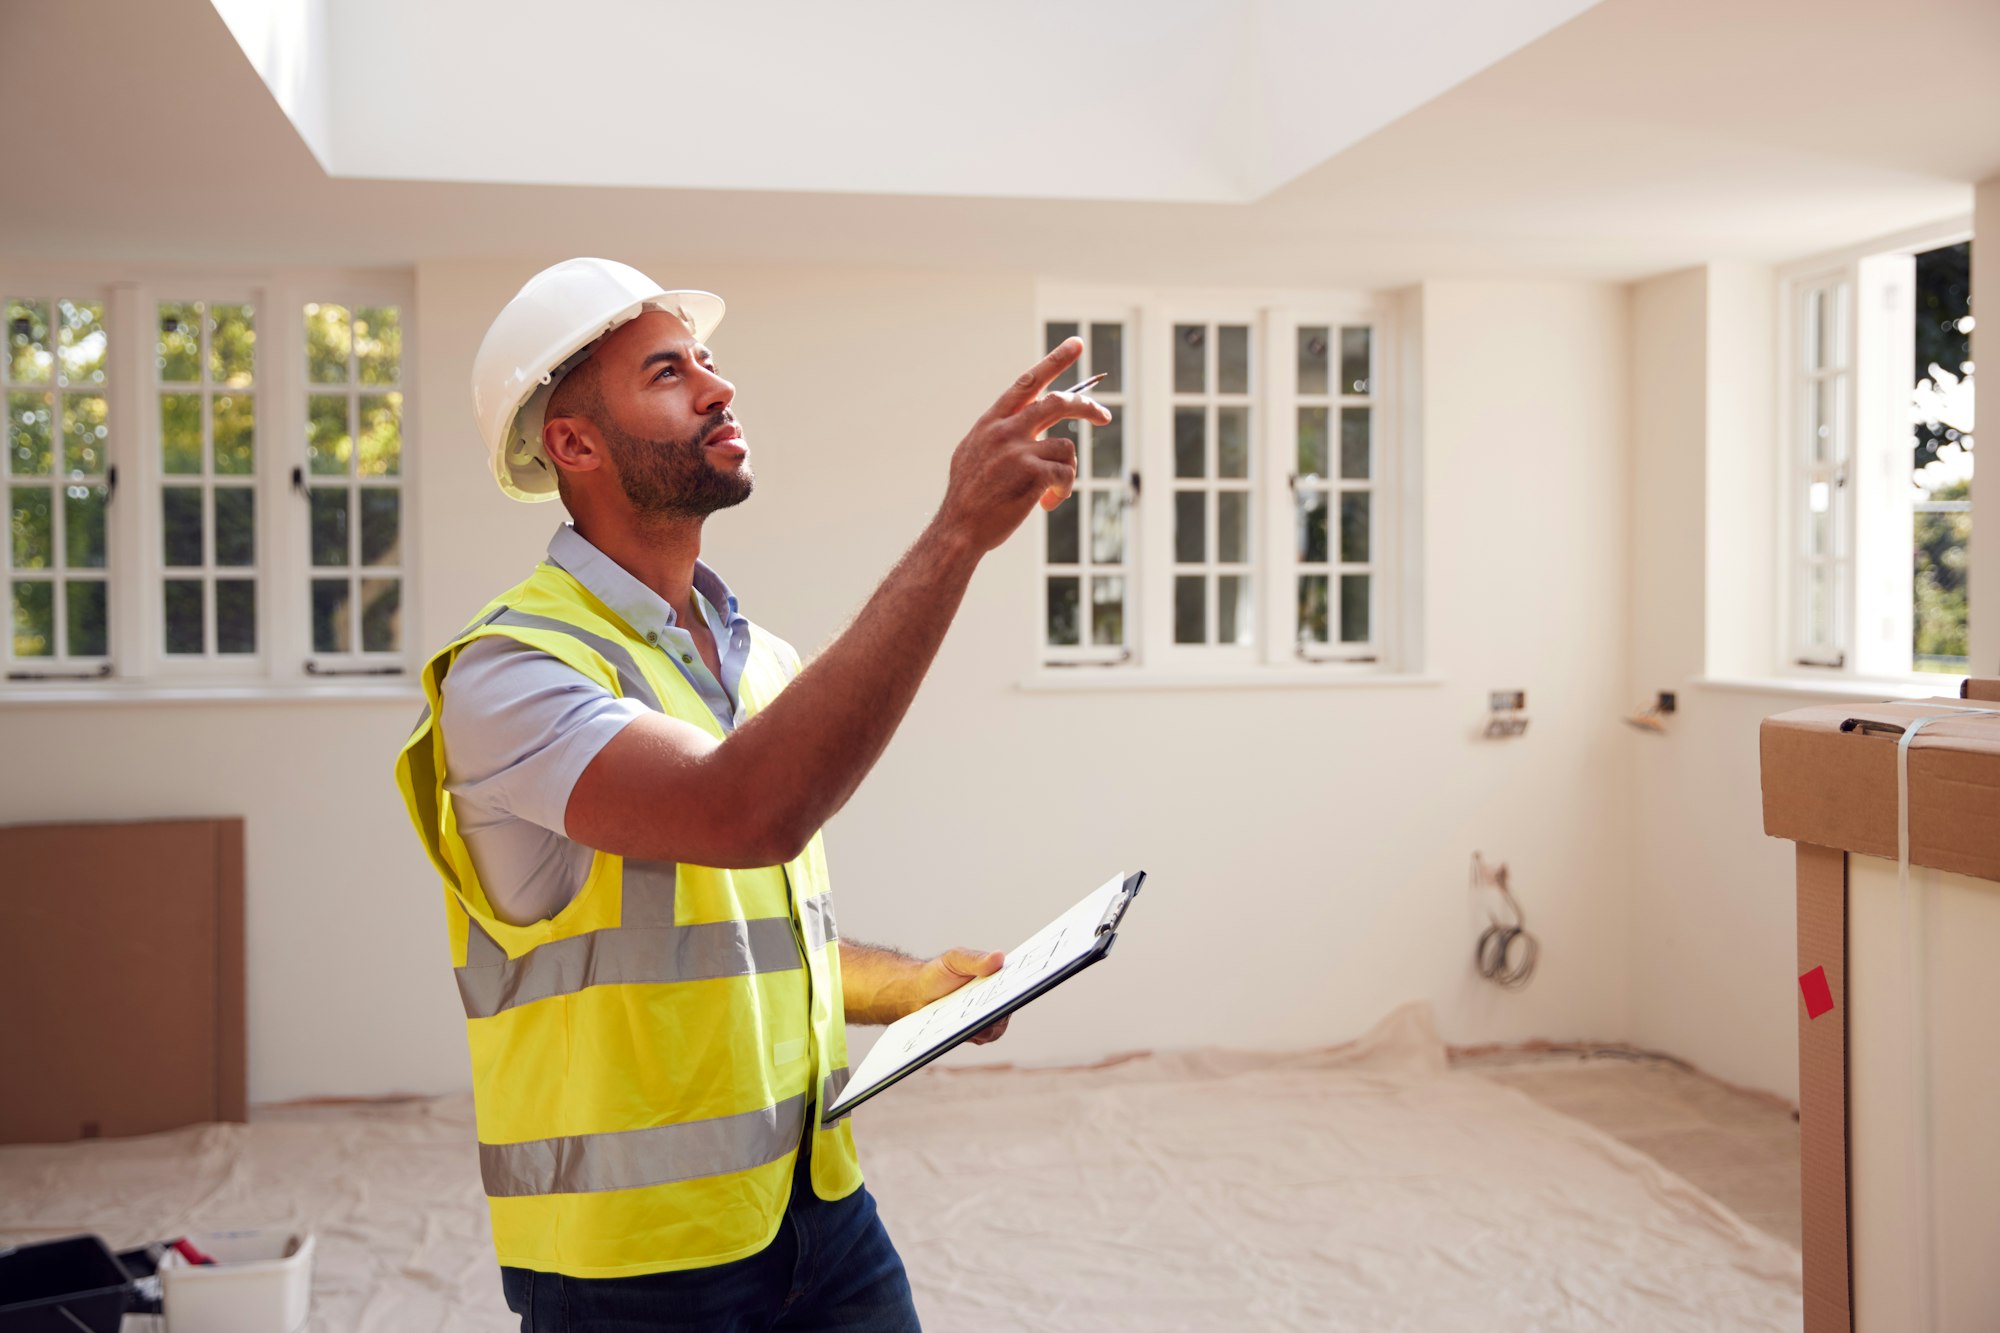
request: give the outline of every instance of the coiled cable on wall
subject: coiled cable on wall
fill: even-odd
[[[1475,965],[1481,976],[1505,988],[1516,989],[1525,985],[1534,973],[1539,953],[1539,940],[1525,929],[1525,914],[1509,888],[1507,865],[1489,868],[1476,850],[1472,856],[1471,887],[1475,891],[1488,887],[1496,891],[1512,916],[1511,925],[1489,911],[1490,925],[1480,935],[1475,951]]]

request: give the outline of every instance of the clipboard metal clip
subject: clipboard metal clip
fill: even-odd
[[[1139,871],[1127,877],[1121,889],[1108,906],[1094,933],[1099,936],[1112,932],[1118,927],[1127,908],[1133,899],[1145,877],[1145,872]]]

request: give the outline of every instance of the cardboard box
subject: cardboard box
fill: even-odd
[[[1912,1258],[1922,1216],[1931,1217],[1936,1328],[2000,1329],[2000,1146],[1987,1127],[2000,1104],[2000,1067],[1989,1032],[2000,1005],[2000,717],[1979,707],[2000,708],[2000,680],[1969,681],[1961,699],[1814,706],[1766,718],[1760,736],[1765,831],[1797,843],[1799,1033],[1805,1322],[1807,1333],[1894,1333],[1923,1328],[1924,1298]],[[1915,721],[1944,713],[1918,730],[1908,754],[1911,899],[1898,895],[1900,737]],[[1909,931],[1924,923],[1926,1043],[1919,1043]],[[1930,1100],[1931,1172],[1927,1179],[1916,1171],[1920,1088]]]

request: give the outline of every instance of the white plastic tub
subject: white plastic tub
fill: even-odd
[[[277,1229],[190,1234],[189,1242],[216,1261],[213,1265],[191,1265],[176,1252],[170,1252],[159,1265],[167,1333],[291,1333],[303,1326],[309,1313],[315,1240],[312,1234]]]

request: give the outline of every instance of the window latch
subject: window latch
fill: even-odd
[[[303,468],[295,466],[291,472],[291,488],[293,492],[303,498],[307,497],[308,493],[305,485]]]
[[[1135,501],[1141,496],[1142,481],[1140,472],[1135,470],[1130,475],[1130,482],[1131,496]]]
[[[309,659],[305,664],[305,671],[307,675],[324,677],[387,676],[402,675],[404,668],[399,665],[344,667],[326,666]]]
[[[113,668],[108,661],[93,669],[69,672],[21,670],[7,672],[6,679],[12,682],[75,680],[92,680],[110,677]]]

